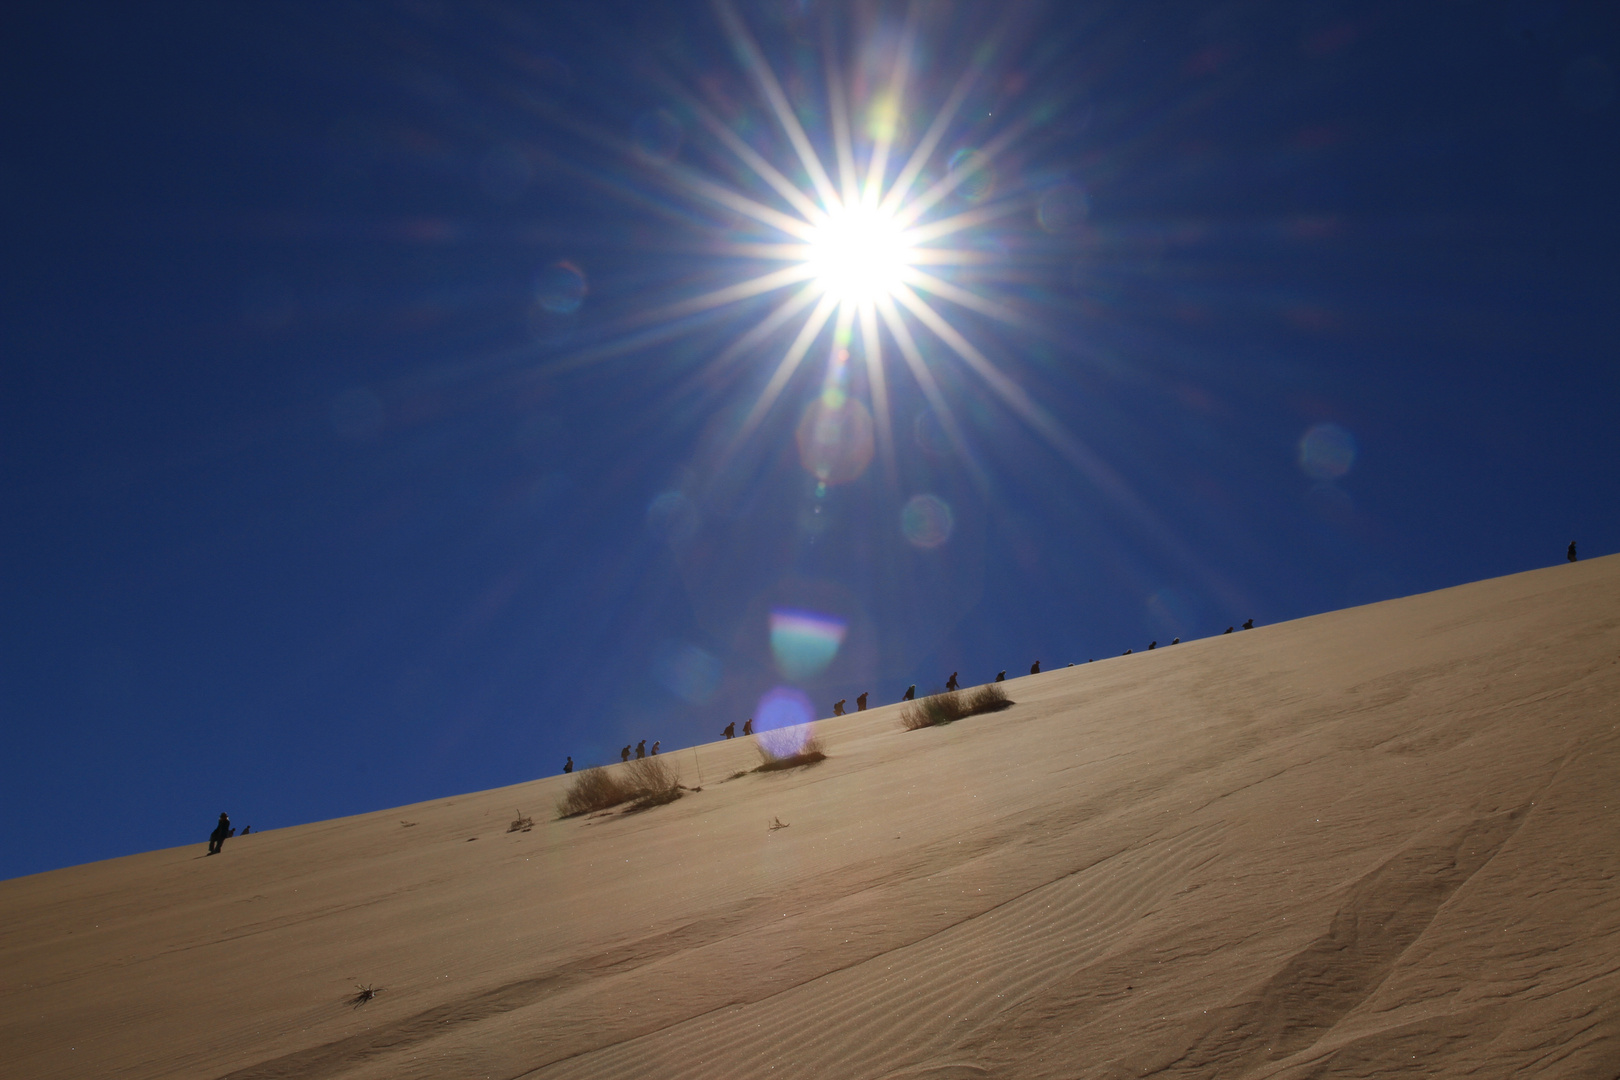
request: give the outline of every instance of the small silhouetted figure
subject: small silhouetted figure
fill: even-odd
[[[745,721],[743,731],[744,736],[754,734],[753,722],[754,724],[753,718],[750,718]]]
[[[244,836],[249,835],[251,831],[251,825],[246,825],[242,830],[241,835]]]
[[[232,832],[227,813],[222,812],[214,829],[209,837],[208,855],[219,853],[222,849],[223,842]]]
[[[735,723],[733,722],[727,724],[722,733],[725,739],[731,739],[735,737]]]
[[[833,712],[834,716],[840,716],[844,715],[844,707],[847,699],[840,699],[833,704]]]
[[[1251,618],[1242,623],[1242,629],[1252,629],[1254,625],[1254,620]]]
[[[645,758],[645,740],[643,739],[636,744],[635,751],[635,756],[638,760]]]
[[[953,671],[946,684],[947,691],[954,691],[958,689],[958,673]]]
[[[867,708],[867,701],[869,692],[864,692],[856,697],[857,711],[865,711]]]
[[[226,838],[234,837],[236,834],[236,830],[233,826],[229,831]]]
[[[657,756],[659,753],[661,741],[655,741],[650,752],[652,756]]]
[[[573,764],[572,757],[568,755],[563,771],[566,775],[573,771]]]
[[[1177,637],[1172,640],[1171,645],[1179,644],[1181,639]]]
[[[1133,651],[1132,649],[1128,649],[1121,655],[1127,656],[1132,655]]]
[[[994,681],[999,683],[1005,681],[1006,673],[1004,668],[1003,670],[999,671]]]
[[[1156,644],[1157,646],[1156,640],[1150,642],[1150,644],[1148,648],[1150,651],[1156,649]]]
[[[1223,634],[1229,634],[1234,631],[1234,627],[1228,626],[1224,632],[1223,630]]]
[[[627,762],[629,758],[631,747],[627,744],[621,751],[621,761]]]
[[[1572,563],[1577,561],[1577,549],[1576,542],[1572,540],[1569,545],[1567,551],[1567,561]]]
[[[916,688],[915,684],[911,684],[905,692],[903,696],[902,700],[909,701],[914,700]]]
[[[1030,674],[1038,674],[1040,671],[1040,663],[1037,659],[1030,667]]]

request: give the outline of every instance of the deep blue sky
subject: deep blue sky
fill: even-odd
[[[934,215],[999,205],[1008,213],[955,238],[986,261],[944,275],[1017,313],[1013,324],[937,299],[933,305],[1051,419],[1044,431],[914,321],[911,326],[966,444],[954,449],[889,338],[884,345],[896,458],[818,493],[794,437],[828,367],[829,330],[741,448],[726,449],[799,324],[729,358],[721,355],[786,293],[679,320],[645,313],[760,271],[724,248],[768,233],[679,185],[697,175],[784,207],[697,118],[694,102],[801,183],[787,140],[707,4],[422,3],[8,5],[0,34],[4,304],[0,306],[0,877],[204,838],[219,810],[262,829],[521,781],[655,737],[669,749],[711,739],[775,686],[798,686],[820,705],[870,689],[877,704],[961,670],[965,682],[1073,661],[1478,579],[1619,547],[1620,49],[1616,5],[1574,2],[929,4],[915,31],[902,153],[967,71],[978,74],[923,177],[939,179],[960,151],[1007,144]],[[834,56],[858,98],[893,58],[906,9],[746,0],[738,8],[824,157],[831,158],[824,62]],[[843,620],[848,633],[829,666],[791,679],[770,649],[768,614],[787,606]],[[951,507],[949,539],[920,548],[903,528],[902,507],[919,494]],[[1324,423],[1353,438],[1354,458],[1301,460],[1301,438]],[[850,399],[874,404],[858,359]]]

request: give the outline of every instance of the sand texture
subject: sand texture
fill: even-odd
[[[919,731],[901,731],[895,704],[819,724],[828,760],[802,769],[726,778],[759,762],[747,738],[668,754],[696,794],[641,812],[556,820],[565,777],[231,840],[217,858],[195,844],[0,883],[0,1075],[22,1078],[706,1078],[966,1078],[1518,1076],[1616,1078],[1620,1068],[1620,555],[1546,569],[1007,681],[1013,708]],[[507,831],[518,810],[535,818],[532,831]],[[374,1000],[351,1005],[358,984],[379,988]]]

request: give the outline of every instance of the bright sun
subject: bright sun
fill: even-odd
[[[857,204],[834,207],[808,242],[807,265],[825,292],[841,303],[856,306],[873,303],[890,297],[903,282],[913,256],[912,250],[894,215],[880,208]]]

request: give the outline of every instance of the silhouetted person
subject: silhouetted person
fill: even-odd
[[[915,684],[911,684],[904,694],[902,700],[909,701],[914,700],[916,687]]]
[[[733,722],[727,724],[722,733],[725,739],[731,739],[735,737],[735,723]]]
[[[635,757],[639,760],[645,758],[645,740],[643,739],[636,744],[635,751]]]
[[[833,706],[833,712],[834,716],[840,716],[844,715],[844,707],[847,699],[839,699]]]
[[[1156,640],[1150,642],[1150,644],[1148,648],[1150,651],[1156,649]]]
[[[1229,634],[1234,631],[1234,627],[1228,626],[1224,632],[1223,630],[1223,634]]]
[[[627,762],[629,758],[631,747],[627,744],[621,751],[621,762]]]
[[[563,771],[566,775],[573,771],[573,762],[571,756],[568,755]]]
[[[947,691],[954,691],[958,689],[958,673],[953,671],[946,684]]]
[[[1567,551],[1567,561],[1572,563],[1577,561],[1577,549],[1576,542],[1572,540],[1569,545]]]
[[[227,838],[234,837],[236,834],[236,830],[233,826],[227,834]]]
[[[996,676],[994,681],[999,683],[1005,681],[1006,674],[1005,669],[1001,669]]]
[[[222,812],[214,829],[209,837],[208,855],[221,852],[224,840],[230,836],[231,832],[228,815]]]
[[[857,711],[865,711],[867,708],[867,701],[869,692],[864,692],[856,697]]]
[[[1038,674],[1040,671],[1040,663],[1038,660],[1031,664],[1030,674]]]
[[[245,837],[245,836],[250,834],[251,830],[251,825],[246,825],[242,830],[241,835]]]
[[[1133,649],[1128,649],[1121,655],[1128,656],[1133,654]]]
[[[1181,639],[1177,637],[1172,640],[1171,645],[1179,644]]]
[[[744,736],[754,734],[753,718],[750,718],[745,721],[743,731]]]
[[[659,753],[661,741],[655,741],[650,752],[652,756],[657,756]]]
[[[1251,618],[1242,623],[1242,629],[1252,629],[1254,625],[1254,620]]]

